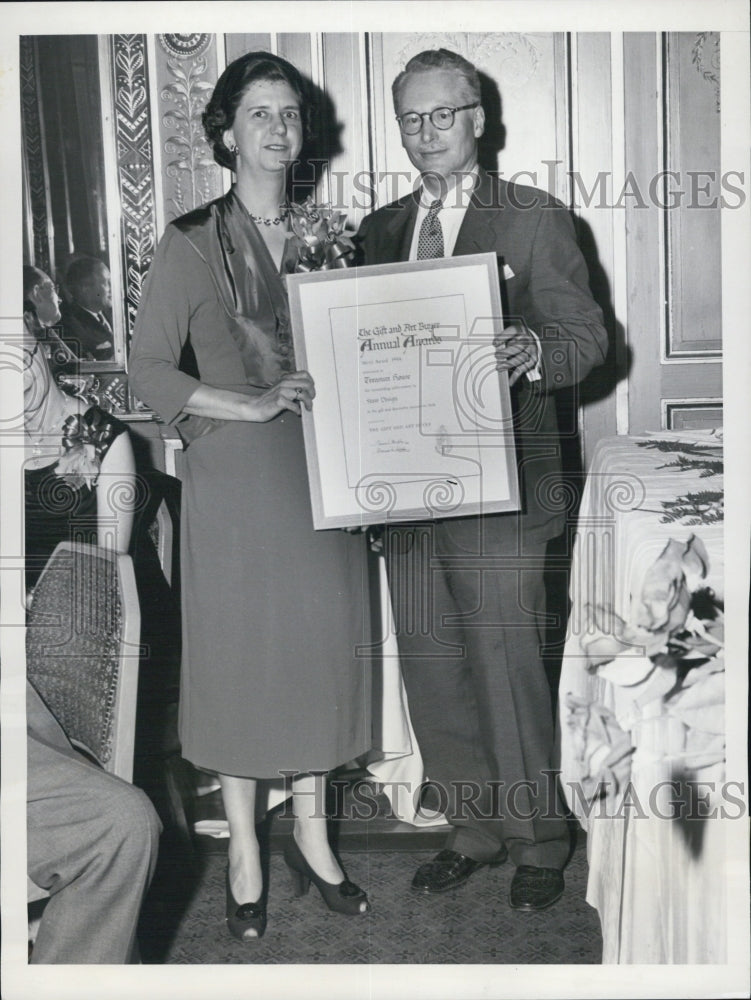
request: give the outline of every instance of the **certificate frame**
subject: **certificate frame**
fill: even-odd
[[[496,257],[491,253],[293,274],[286,276],[297,368],[309,371],[317,386],[312,411],[303,410],[302,418],[314,529],[323,529],[430,520],[519,510],[519,492],[513,424],[507,372],[497,372],[494,343],[504,328]]]

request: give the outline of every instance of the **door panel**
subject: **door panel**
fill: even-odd
[[[626,223],[628,304],[626,321],[631,362],[628,384],[628,433],[680,426],[717,426],[721,421],[722,374],[721,367],[721,265],[719,85],[719,38],[716,33],[667,35],[635,34],[624,36],[625,158],[632,182],[613,211],[625,210]]]

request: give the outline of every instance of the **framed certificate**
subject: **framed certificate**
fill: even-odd
[[[287,276],[297,367],[311,372],[317,394],[311,411],[302,414],[315,529],[442,518],[519,509],[516,460],[507,374],[497,372],[493,340],[503,329],[496,255],[484,254],[296,274]]]

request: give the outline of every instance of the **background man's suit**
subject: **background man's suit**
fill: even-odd
[[[61,312],[63,326],[62,339],[80,359],[93,360],[112,360],[114,356],[113,331],[109,321],[102,322],[99,318],[75,302],[76,301],[62,303]]]
[[[575,242],[573,223],[566,210],[546,193],[510,184],[481,171],[453,250],[453,256],[491,251],[497,254],[505,323],[524,321],[541,338],[541,382],[521,378],[512,389],[522,514],[488,515],[389,528],[386,533],[387,562],[403,670],[412,718],[428,777],[450,791],[448,817],[453,829],[447,847],[477,861],[489,861],[505,841],[514,864],[563,868],[569,847],[565,820],[522,818],[555,803],[554,785],[541,774],[552,765],[553,727],[549,690],[539,650],[545,623],[543,572],[546,543],[562,531],[565,521],[555,494],[560,478],[559,436],[553,391],[576,384],[606,357],[607,339],[601,312],[589,293],[586,265]],[[414,195],[374,212],[363,221],[358,236],[363,264],[376,264],[408,260],[418,206]],[[484,789],[475,807],[484,813],[500,811],[501,819],[479,819],[457,800],[458,782],[480,782]],[[418,587],[431,608],[432,634],[411,625],[409,605]],[[486,782],[504,782],[499,808],[493,807],[494,787]],[[516,785],[513,804],[505,794]],[[433,570],[425,573],[426,550]],[[457,643],[467,654],[457,658]]]

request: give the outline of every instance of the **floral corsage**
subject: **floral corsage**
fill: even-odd
[[[354,263],[355,247],[350,237],[345,234],[346,214],[332,209],[331,205],[316,205],[310,195],[303,203],[290,203],[289,208],[291,231],[287,236],[297,248],[297,259],[293,271],[304,272],[349,267]]]
[[[118,432],[117,425],[110,415],[98,407],[92,406],[83,415],[75,414],[68,417],[63,425],[62,440],[63,453],[55,468],[56,474],[72,487],[78,489],[85,485],[92,488],[95,484],[101,468],[101,462]]]

